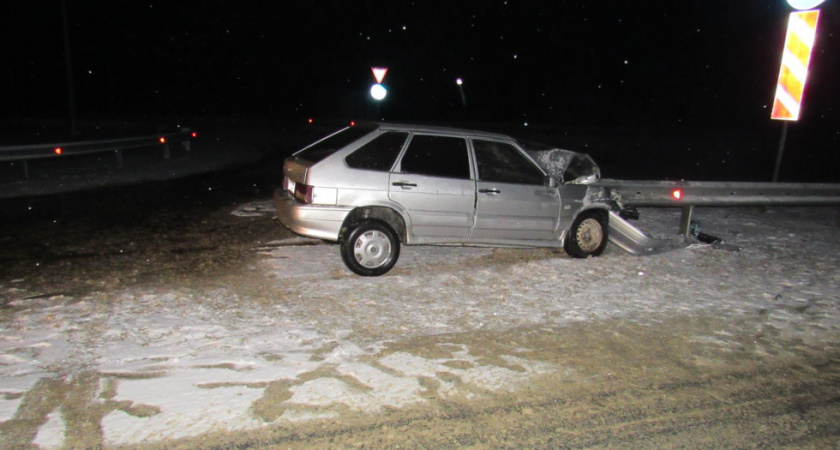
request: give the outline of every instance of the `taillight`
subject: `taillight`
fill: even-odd
[[[296,183],[295,186],[294,197],[299,201],[307,204],[311,204],[313,200],[313,187],[311,186],[299,183]]]

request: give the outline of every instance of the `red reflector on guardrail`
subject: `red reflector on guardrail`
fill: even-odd
[[[160,137],[159,140],[159,142],[163,144],[164,143],[166,143],[166,138],[164,137]]]
[[[197,132],[192,132],[191,135],[191,137],[196,138],[197,136]]]
[[[683,193],[681,189],[674,189],[671,194],[673,198],[677,200],[681,200],[683,195]]]
[[[57,155],[61,155],[63,153],[63,149],[61,147],[57,147],[54,149],[54,153]]]

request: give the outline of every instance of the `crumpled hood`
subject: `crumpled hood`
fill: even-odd
[[[556,148],[546,149],[532,149],[526,148],[526,150],[537,163],[550,175],[562,183],[590,184],[600,179],[600,169],[591,157],[585,154],[563,149]]]

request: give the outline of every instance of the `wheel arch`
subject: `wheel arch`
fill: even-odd
[[[580,215],[584,213],[591,212],[595,212],[601,215],[604,219],[608,221],[609,217],[609,212],[610,210],[608,205],[592,205],[582,209],[576,214],[575,218]]]
[[[582,208],[575,213],[568,222],[562,232],[560,237],[561,245],[565,246],[566,239],[568,239],[571,228],[580,215],[593,211],[599,214],[601,214],[605,224],[609,227],[609,216],[610,206],[605,204],[593,204]]]
[[[357,224],[363,221],[372,219],[381,221],[388,225],[396,233],[399,240],[405,244],[407,241],[407,228],[405,219],[400,213],[391,207],[383,206],[364,206],[355,208],[348,214],[343,223],[339,235],[339,242],[343,241],[348,231]]]

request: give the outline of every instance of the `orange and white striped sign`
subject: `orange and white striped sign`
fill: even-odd
[[[772,119],[796,121],[799,117],[812,49],[815,41],[817,23],[819,15],[819,10],[792,12],[789,21],[775,97],[771,115]]]

